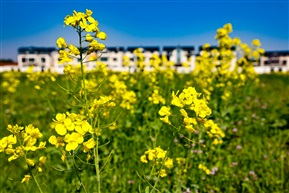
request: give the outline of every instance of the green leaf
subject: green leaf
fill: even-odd
[[[149,186],[146,186],[145,191],[145,193],[149,193]]]

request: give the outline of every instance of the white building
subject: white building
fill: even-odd
[[[177,46],[178,47],[170,46],[164,46],[163,49],[162,54],[166,56],[168,60],[174,63],[174,68],[178,71],[176,72],[186,73],[191,72],[195,67],[195,56],[194,47],[192,46],[181,46],[183,47]],[[185,66],[188,65],[187,67]]]
[[[261,73],[280,72],[289,72],[289,51],[266,51],[264,55],[260,57],[260,62],[254,67],[257,73]]]
[[[177,72],[186,73],[191,72],[195,67],[196,56],[202,53],[202,47],[199,48],[199,53],[195,55],[195,50],[193,46],[164,46],[161,50],[160,47],[155,46],[153,47],[141,47],[146,65],[145,70],[151,70],[150,60],[154,53],[161,58],[166,57],[168,61],[172,62],[175,65],[171,68],[177,69]],[[105,63],[110,70],[117,71],[121,71],[136,72],[136,57],[133,51],[140,47],[127,47],[126,49],[123,47],[107,47],[106,49],[100,52],[91,54],[85,58],[85,62],[87,70],[95,69],[98,61]],[[59,54],[57,48],[31,47],[22,47],[18,49],[18,69],[21,71],[26,71],[30,65],[35,66],[34,70],[37,71],[50,70],[59,73],[63,73],[64,65],[59,64],[58,61]],[[280,71],[281,72],[289,72],[289,51],[272,51],[270,52],[266,52],[264,56],[261,56],[260,61],[256,63],[254,67],[257,73],[267,73]],[[128,57],[130,62],[128,66],[123,66],[123,58],[124,56]],[[232,70],[237,60],[236,53],[234,51],[235,57],[232,62]],[[71,64],[77,64],[80,62],[78,58],[74,58]],[[208,49],[217,49],[217,47],[212,46]],[[0,70],[6,70],[9,68],[6,67]],[[93,56],[94,61],[89,62]],[[13,68],[15,71],[15,66]]]
[[[53,69],[58,63],[58,52],[56,48],[52,47],[34,47],[30,46],[32,47],[20,47],[18,50],[18,66],[21,71],[25,71],[27,70],[29,66],[35,66],[35,70],[39,71],[39,70],[43,71],[49,69]]]
[[[98,61],[100,61],[106,64],[108,68],[114,71],[122,71],[123,69],[123,62],[122,64],[124,52],[124,47],[108,47],[104,50],[102,51],[97,55],[99,56]]]

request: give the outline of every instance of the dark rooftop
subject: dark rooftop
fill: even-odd
[[[182,46],[181,49],[188,51],[194,51],[195,47],[194,49],[194,46]]]
[[[50,53],[54,51],[57,51],[57,49],[53,47],[35,47],[31,46],[29,47],[21,47],[18,49],[18,53],[21,54],[25,54],[27,52],[31,54],[35,54]]]
[[[283,50],[281,51],[266,51],[264,55],[265,56],[271,57],[274,56],[288,56],[289,54],[289,50]]]
[[[110,51],[118,52],[119,51],[124,51],[124,47],[107,47],[106,49]]]
[[[209,51],[214,50],[212,49],[217,49],[218,50],[219,49],[218,46],[211,46],[207,48],[205,50]],[[203,48],[203,46],[199,46],[199,52],[203,50],[204,50]],[[235,46],[234,46],[230,48],[232,49],[230,50],[236,50]]]
[[[152,47],[141,47],[145,50],[143,51],[149,51],[151,52],[158,51],[159,53],[160,49],[158,46],[154,46]]]
[[[178,48],[180,46],[164,46],[163,48],[163,52],[164,51],[170,52]]]
[[[139,46],[137,47],[127,47],[127,49],[125,50],[132,52],[136,49],[141,47]]]

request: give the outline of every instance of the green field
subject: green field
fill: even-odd
[[[231,98],[222,101],[218,88],[212,93],[208,105],[212,109],[212,113],[207,118],[213,120],[221,128],[225,135],[222,139],[222,144],[214,145],[202,126],[196,126],[196,132],[189,132],[184,129],[178,108],[171,106],[171,118],[172,126],[161,121],[159,111],[163,104],[155,104],[149,98],[156,89],[165,100],[164,105],[169,105],[172,98],[172,91],[182,90],[190,86],[195,87],[198,92],[203,92],[196,80],[197,76],[190,74],[178,74],[174,73],[169,76],[164,72],[145,73],[141,72],[132,74],[107,72],[102,70],[87,74],[87,88],[89,96],[88,100],[92,102],[102,96],[114,96],[111,100],[115,102],[115,106],[99,106],[94,116],[98,117],[94,135],[98,142],[97,154],[99,169],[100,187],[97,182],[95,164],[95,154],[90,150],[91,159],[86,160],[88,153],[83,153],[80,145],[76,150],[66,152],[66,159],[61,161],[62,147],[56,148],[48,142],[49,137],[56,134],[53,124],[57,113],[84,113],[84,107],[78,103],[76,97],[81,97],[80,83],[71,81],[66,75],[54,75],[50,73],[32,73],[6,72],[0,74],[1,86],[1,128],[0,139],[11,134],[6,128],[10,124],[24,126],[31,124],[38,128],[43,135],[39,140],[47,141],[46,148],[30,152],[26,155],[35,162],[35,166],[28,166],[23,157],[8,162],[9,155],[4,152],[0,153],[1,166],[0,192],[38,192],[35,181],[21,183],[24,175],[29,174],[29,170],[34,174],[43,192],[97,192],[99,187],[102,192],[145,192],[152,191],[154,186],[156,192],[289,192],[289,186],[289,82],[289,74],[258,75],[259,83],[249,81],[244,85],[233,89]],[[167,176],[161,177],[157,174],[164,166],[152,162],[146,163],[141,162],[141,156],[148,150],[158,147],[168,151],[166,157],[172,158],[173,166],[166,169]],[[46,162],[42,167],[43,172],[37,172],[37,164],[40,156],[47,156]],[[200,169],[199,164],[204,165],[209,171],[207,175],[206,169]],[[133,91],[135,97],[126,93]],[[122,97],[116,93],[125,92]],[[125,100],[125,95],[129,95],[128,101]],[[80,186],[81,181],[84,186]]]

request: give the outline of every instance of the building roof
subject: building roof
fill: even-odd
[[[140,48],[140,46],[136,47],[136,46],[132,47],[127,47],[126,51],[132,52],[136,49]]]
[[[183,46],[180,48],[186,51],[194,51],[195,50],[194,46]]]
[[[120,51],[124,51],[125,50],[124,47],[106,47],[107,50],[116,52]]]
[[[16,62],[10,62],[0,61],[0,66],[18,66],[18,63]]]
[[[210,51],[214,49],[218,49],[218,46],[211,46],[205,49],[204,49],[202,45],[200,46],[199,47],[199,52],[203,51],[204,50]]]
[[[272,57],[277,56],[289,56],[289,50],[284,50],[280,51],[266,51],[264,55],[265,56],[271,57],[274,56]]]
[[[217,49],[218,50],[219,49],[218,46],[211,46],[207,48],[205,50],[209,51],[214,50],[212,49]],[[199,52],[203,50],[204,50],[203,48],[203,46],[199,46]],[[231,50],[236,50],[236,48],[237,47],[233,46],[232,45]]]
[[[149,46],[151,47],[148,46],[146,47],[141,47],[145,50],[143,51],[148,51],[152,52],[157,51],[159,52],[160,51],[160,47],[156,46]]]
[[[57,51],[57,49],[53,47],[35,47],[32,46],[28,47],[22,47],[18,48],[18,53],[21,54],[26,54],[27,52],[31,54],[48,54],[54,51]]]
[[[171,52],[179,47],[175,46],[164,46],[163,49],[163,51]]]

